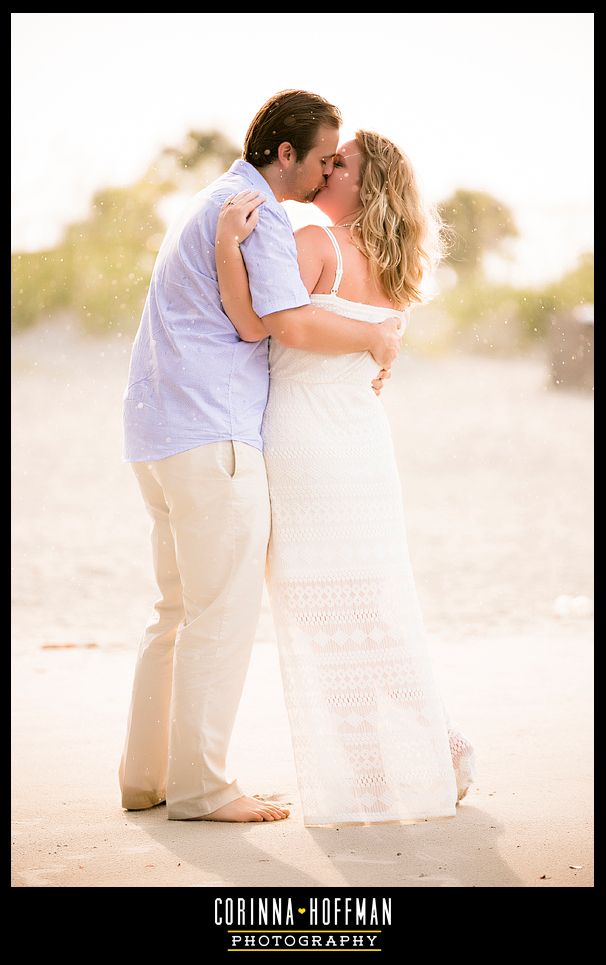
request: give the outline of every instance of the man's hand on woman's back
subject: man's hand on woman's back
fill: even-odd
[[[401,340],[402,334],[401,319],[395,316],[393,316],[380,323],[373,326],[376,331],[370,350],[373,357],[381,368],[389,369],[397,357],[401,347]]]

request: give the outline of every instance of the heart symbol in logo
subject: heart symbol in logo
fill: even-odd
[[[304,914],[306,910],[306,908],[299,908],[297,909],[300,914]]]

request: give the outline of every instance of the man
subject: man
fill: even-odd
[[[288,810],[246,795],[236,780],[226,776],[226,754],[250,658],[261,602],[271,521],[260,430],[269,386],[267,338],[241,339],[221,307],[213,241],[220,210],[227,197],[252,187],[266,195],[255,230],[242,245],[254,309],[268,334],[288,346],[326,353],[370,351],[380,366],[390,367],[400,348],[397,320],[371,325],[313,307],[300,277],[292,227],[280,202],[289,199],[310,203],[332,173],[341,120],[338,109],[317,95],[302,91],[283,91],[271,98],[258,112],[247,131],[243,155],[225,174],[195,196],[185,214],[166,236],[156,261],[139,329],[133,344],[128,384],[124,398],[124,460],[131,462],[151,519],[154,567],[160,595],[139,647],[125,741],[119,772],[123,808],[144,809],[166,801],[168,820],[263,821],[287,818]]]

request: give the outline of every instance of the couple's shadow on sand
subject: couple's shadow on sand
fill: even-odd
[[[524,884],[498,853],[498,839],[503,827],[491,814],[473,805],[471,798],[461,802],[455,818],[412,825],[388,825],[373,827],[316,828],[303,826],[298,808],[292,806],[290,818],[278,822],[242,823],[167,821],[165,805],[140,812],[124,812],[128,820],[136,824],[177,860],[200,869],[200,886],[216,887],[361,888],[403,887],[520,887]]]

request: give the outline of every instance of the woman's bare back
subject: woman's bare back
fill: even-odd
[[[375,284],[371,276],[369,259],[357,248],[350,227],[340,226],[330,228],[340,247],[343,260],[343,274],[339,289],[339,297],[350,301],[402,311],[407,307],[401,304],[397,304],[388,298],[383,290]],[[336,254],[326,232],[318,232],[318,244],[322,244],[322,253],[324,266],[312,294],[322,294],[330,292],[335,278]]]

